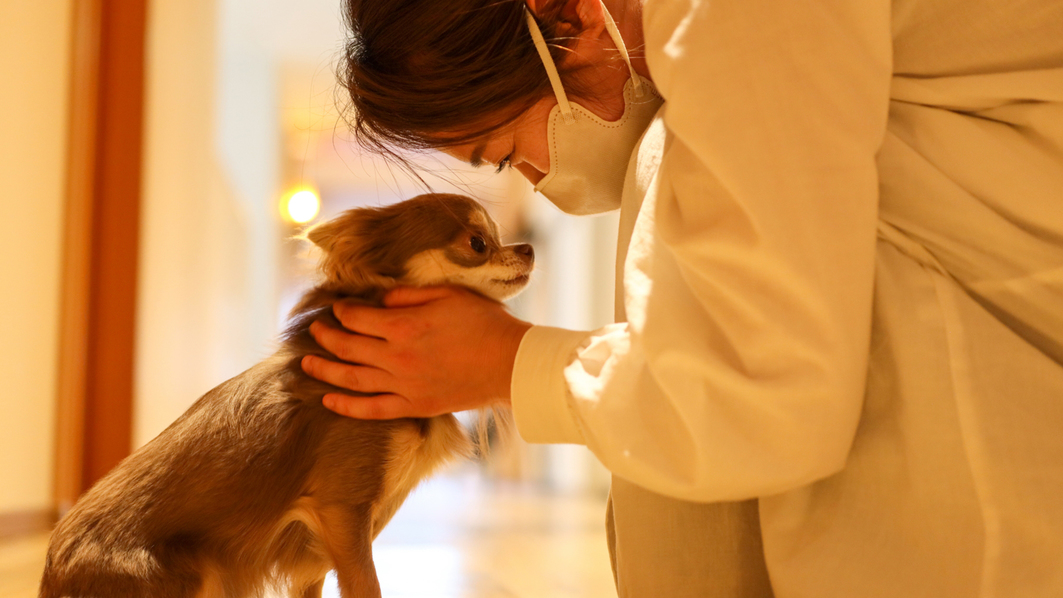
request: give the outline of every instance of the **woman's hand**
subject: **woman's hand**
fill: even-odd
[[[334,393],[324,396],[324,406],[340,414],[361,419],[390,419],[406,417],[424,417],[509,402],[511,376],[518,347],[530,324],[515,318],[500,304],[459,287],[402,288],[390,291],[384,299],[385,309],[345,302],[337,302],[332,309],[347,331],[337,330],[315,321],[310,332],[320,345],[347,364],[307,355],[302,362],[303,370],[312,377],[349,390],[376,394],[370,397],[356,397]]]

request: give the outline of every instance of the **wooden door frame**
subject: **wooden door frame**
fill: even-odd
[[[60,515],[86,490],[131,451],[132,439],[136,296],[145,94],[146,0],[74,0],[64,243],[57,397],[56,458],[54,497]]]

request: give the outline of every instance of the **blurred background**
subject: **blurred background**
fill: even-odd
[[[425,191],[402,171],[359,149],[345,129],[333,69],[345,35],[338,0],[2,0],[0,8],[0,200],[7,226],[0,238],[0,460],[0,597],[33,596],[47,530],[80,493],[130,451],[154,437],[206,391],[272,353],[287,312],[309,283],[312,265],[302,242],[292,239],[302,228],[352,207],[385,205]],[[386,595],[607,595],[612,586],[602,527],[609,476],[584,447],[527,445],[517,440],[496,450],[488,462],[458,466],[422,488],[378,542],[377,554]],[[589,330],[612,321],[616,217],[572,218],[560,213],[515,173],[476,170],[438,154],[414,156],[432,190],[471,193],[490,208],[510,242],[530,240],[537,253],[537,270],[531,286],[510,305],[515,314],[534,323]],[[533,568],[504,579],[482,573],[511,549],[515,533],[524,552],[539,550],[553,577]],[[433,577],[451,579],[452,593],[419,591],[401,572],[419,557]]]

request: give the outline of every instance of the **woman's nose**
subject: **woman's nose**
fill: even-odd
[[[513,167],[519,171],[526,179],[534,185],[538,184],[541,179],[545,177],[545,173],[537,169],[526,162],[514,164]]]

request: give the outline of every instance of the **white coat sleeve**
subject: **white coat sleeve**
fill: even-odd
[[[891,71],[890,4],[884,0],[646,0],[644,11],[647,61],[655,83],[666,100],[664,115],[667,139],[660,167],[642,204],[623,271],[627,322],[587,334],[540,327],[529,330],[519,351],[511,388],[518,431],[531,442],[584,442],[613,473],[658,493],[695,501],[736,500],[782,492],[828,476],[843,467],[860,416],[868,353],[878,190],[875,156],[885,131]]]

